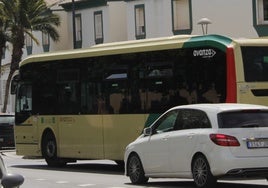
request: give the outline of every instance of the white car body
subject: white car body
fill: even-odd
[[[143,134],[127,146],[125,153],[125,163],[126,175],[129,175],[129,157],[135,153],[141,161],[145,177],[189,178],[193,178],[192,167],[193,158],[197,155],[204,155],[209,165],[211,174],[217,179],[230,177],[235,178],[253,177],[254,178],[268,178],[268,125],[265,127],[259,127],[254,124],[248,124],[249,127],[237,128],[219,128],[217,114],[225,112],[256,110],[262,110],[267,111],[268,107],[258,105],[236,104],[196,104],[194,105],[187,105],[175,107],[169,110],[162,115],[152,124],[150,128],[145,129],[145,132],[152,129],[158,121],[168,113],[175,110],[186,109],[190,109],[199,110],[205,112],[211,124],[211,128],[195,128],[170,131],[152,134]],[[240,145],[238,146],[224,146],[216,145],[210,138],[211,133],[219,136],[224,135],[235,137]],[[249,144],[257,148],[248,148]]]

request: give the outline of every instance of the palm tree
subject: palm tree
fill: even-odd
[[[4,49],[6,45],[6,41],[7,41],[4,27],[4,23],[2,22],[4,22],[0,17],[0,78],[1,76],[1,68],[2,64],[3,50]]]
[[[2,111],[5,112],[6,110],[10,84],[12,77],[14,73],[19,67],[19,63],[22,58],[25,38],[25,33],[31,37],[38,45],[39,43],[32,33],[32,31],[41,31],[48,34],[52,40],[57,41],[59,40],[59,35],[56,29],[60,24],[60,20],[58,15],[54,14],[47,6],[44,0],[0,0],[3,5],[0,11],[0,18],[2,14],[3,15],[8,18],[8,29],[11,33],[10,43],[12,44],[12,53],[10,71],[7,81],[6,86],[4,103]]]
[[[9,36],[7,29],[7,17],[6,17],[0,13],[0,78],[1,76],[1,72],[2,62],[2,58],[4,54],[3,55],[3,50],[6,46],[6,44],[7,40],[8,42]],[[3,6],[3,5],[0,1],[0,11],[2,10]]]

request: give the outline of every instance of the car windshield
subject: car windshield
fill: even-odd
[[[243,111],[227,112],[220,113],[219,112],[218,117],[219,128],[243,128],[262,127],[268,127],[268,111],[254,110],[241,110]]]

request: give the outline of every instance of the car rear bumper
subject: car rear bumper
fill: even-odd
[[[208,162],[209,162],[212,174],[217,177],[225,177],[223,176],[230,177],[256,177],[256,178],[260,177],[264,177],[264,178],[268,177],[268,154],[267,156],[263,156],[241,157],[235,157],[227,148],[224,152],[224,150],[218,150],[218,152],[213,152],[209,153],[208,158]]]
[[[259,177],[259,178],[263,177],[264,178],[268,178],[268,168],[237,168],[239,169],[234,169],[230,170],[226,173],[225,177],[244,178],[255,178]]]

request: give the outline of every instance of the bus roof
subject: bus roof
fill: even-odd
[[[169,49],[184,48],[196,47],[209,46],[213,46],[225,51],[227,47],[235,43],[244,44],[257,44],[264,43],[268,44],[268,40],[260,39],[241,39],[235,40],[219,35],[206,35],[202,36],[186,35],[176,35],[178,36],[165,37],[150,39],[137,40],[118,42],[108,43],[96,45],[88,48],[79,49],[62,51],[52,52],[40,54],[32,55],[21,61],[20,66],[30,63],[37,62],[41,62],[55,60],[70,59],[90,57],[129,53],[148,51],[152,51]]]

